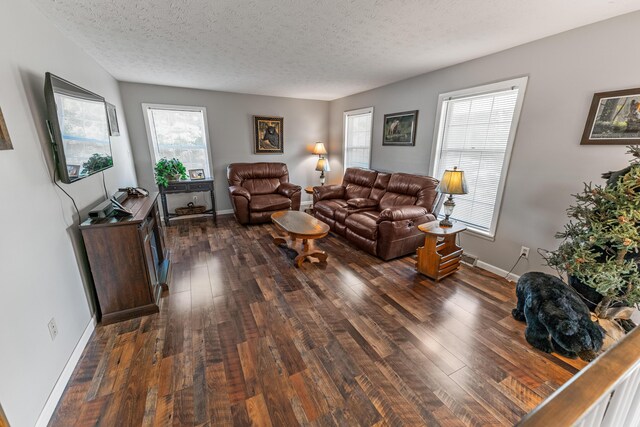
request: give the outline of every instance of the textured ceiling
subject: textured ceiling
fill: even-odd
[[[329,100],[355,93],[502,50],[580,26],[640,9],[638,0],[254,0],[31,0],[62,31],[74,40],[118,80],[246,93]]]

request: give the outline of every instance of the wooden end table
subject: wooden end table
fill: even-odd
[[[313,186],[309,186],[304,188],[304,190],[306,194],[313,195]],[[314,209],[313,204],[313,197],[312,199],[312,204],[310,208],[305,209],[305,212],[309,214],[313,214]]]
[[[463,253],[463,249],[456,244],[456,235],[461,232],[466,230],[466,226],[459,223],[454,223],[452,227],[440,227],[438,220],[419,225],[418,229],[426,234],[424,246],[417,249],[417,271],[436,281],[437,281],[453,273],[458,270]]]
[[[296,267],[301,267],[303,262],[309,257],[315,258],[322,262],[326,262],[328,256],[325,251],[316,250],[312,241],[326,236],[330,229],[328,225],[303,212],[290,210],[277,212],[271,215],[271,218],[276,227],[289,235],[286,237],[274,237],[274,243],[277,245],[285,245],[298,253],[294,260]],[[299,238],[302,243],[301,248],[298,242]]]

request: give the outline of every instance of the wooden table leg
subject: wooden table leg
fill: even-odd
[[[328,256],[325,251],[316,250],[313,244],[308,240],[304,238],[302,252],[295,258],[294,263],[298,268],[302,266],[302,264],[306,258],[310,257],[318,259],[320,263],[321,262],[326,263]]]

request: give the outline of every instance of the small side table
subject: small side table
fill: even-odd
[[[313,186],[309,186],[304,188],[305,193],[310,194],[308,195],[313,195]],[[313,198],[311,207],[305,210],[306,213],[313,215]]]
[[[167,204],[167,194],[202,192],[210,191],[212,209],[205,211],[205,213],[210,213],[215,223],[217,223],[215,198],[214,185],[214,178],[204,178],[206,179],[192,180],[169,181],[168,186],[159,186],[160,196],[162,205],[164,212],[164,216],[165,226],[169,226],[171,218],[179,216],[179,215],[169,212]]]
[[[464,250],[456,244],[456,236],[458,233],[466,230],[466,226],[456,222],[452,227],[440,227],[439,221],[433,221],[418,226],[418,229],[426,234],[424,246],[417,249],[417,271],[436,281],[437,281],[453,273],[459,269],[460,261]]]

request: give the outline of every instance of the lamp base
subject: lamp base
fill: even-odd
[[[446,215],[444,219],[439,222],[440,227],[446,228],[454,226],[453,225],[453,224],[449,218],[449,215]]]

